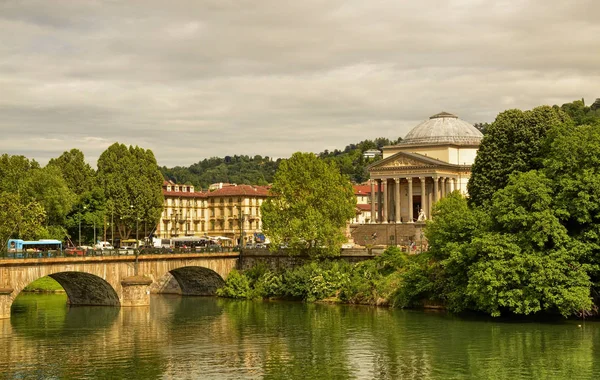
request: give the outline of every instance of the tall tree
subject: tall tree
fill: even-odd
[[[159,220],[163,205],[162,186],[163,178],[152,151],[137,147],[127,147],[123,144],[115,143],[102,153],[98,161],[97,177],[107,199],[107,213],[110,214],[118,228],[119,235],[123,239],[131,236],[132,231],[135,235],[135,229],[146,224],[154,227]]]
[[[356,201],[350,181],[342,175],[335,164],[322,161],[315,154],[296,152],[290,159],[282,161],[275,176],[271,191],[274,196],[263,203],[262,207],[263,229],[276,249],[281,244],[287,244],[291,253],[298,253],[305,249],[312,255],[338,255],[341,244],[345,241],[344,226],[354,216]]]
[[[496,191],[506,186],[510,174],[541,168],[547,134],[553,128],[560,128],[568,125],[572,122],[568,115],[559,109],[546,106],[542,106],[529,111],[523,111],[515,109],[502,112],[491,125],[484,136],[472,167],[472,174],[467,187],[469,194],[470,203],[479,206],[489,202]]]
[[[27,188],[26,182],[29,175],[30,171],[41,168],[35,160],[30,160],[23,156],[3,154],[0,158],[0,191],[5,191],[18,194]]]
[[[60,156],[49,161],[47,166],[55,166],[60,170],[67,185],[73,193],[79,195],[92,190],[95,172],[85,160],[83,152],[77,149],[71,149],[70,151],[66,151]]]
[[[0,192],[0,245],[0,252],[4,252],[8,238],[35,239],[43,237],[48,237],[47,231],[44,226],[45,222],[45,210],[37,201],[24,202],[19,194],[6,192]]]
[[[48,225],[63,226],[69,213],[76,202],[76,196],[69,188],[65,182],[61,172],[57,167],[52,166],[48,166],[43,168],[31,170],[25,182],[26,186],[22,193],[26,194],[29,200],[35,200],[43,206],[46,212],[46,221]],[[65,238],[60,236],[59,239]]]

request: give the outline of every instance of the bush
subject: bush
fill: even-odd
[[[233,298],[240,299],[245,299],[252,298],[253,293],[252,293],[249,280],[245,275],[234,269],[233,269],[227,278],[225,285],[217,290],[216,294],[221,297]]]

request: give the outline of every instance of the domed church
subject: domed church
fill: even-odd
[[[398,145],[383,147],[383,159],[369,166],[371,190],[370,194],[371,216],[371,223],[412,223],[416,221],[422,221],[431,215],[431,210],[434,203],[454,190],[458,190],[466,194],[466,188],[471,172],[471,168],[483,135],[471,124],[450,113],[440,112],[414,127]]]

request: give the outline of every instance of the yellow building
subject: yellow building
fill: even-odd
[[[164,205],[162,215],[155,236],[162,238],[168,238],[189,236],[204,237],[224,237],[230,239],[232,245],[241,244],[249,244],[263,241],[260,207],[269,196],[269,187],[261,186],[226,184],[211,187],[213,191],[195,191],[193,186],[176,184],[171,181],[165,181],[163,185]]]

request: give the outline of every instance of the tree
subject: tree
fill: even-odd
[[[580,264],[587,250],[584,243],[570,237],[566,228],[562,225],[554,204],[553,181],[538,171],[512,174],[506,187],[497,191],[487,208],[470,208],[459,194],[454,193],[434,206],[433,220],[428,222],[426,232],[430,245],[430,263],[412,271],[413,278],[428,279],[426,295],[443,301],[450,310],[457,311],[468,309],[480,310],[495,316],[507,311],[516,314],[531,314],[539,312],[558,312],[565,316],[591,310],[589,266]]]
[[[23,156],[3,154],[0,158],[0,191],[5,191],[18,194],[27,188],[26,181],[29,175],[30,171],[41,168],[35,160],[30,160]]]
[[[24,202],[19,194],[4,192],[0,192],[0,244],[2,244],[0,251],[5,251],[8,238],[15,238],[28,239],[32,240],[43,237],[47,237],[47,232],[44,228],[45,216],[44,208],[38,203],[34,201],[28,202]]]
[[[28,200],[34,200],[41,204],[45,210],[47,225],[64,226],[67,216],[70,212],[76,201],[76,196],[69,188],[64,180],[60,170],[56,167],[52,166],[48,166],[44,168],[31,170],[25,182],[25,187],[21,194],[26,195]],[[61,240],[65,236],[55,237]]]
[[[137,147],[127,147],[123,144],[115,143],[99,156],[97,176],[98,181],[110,206],[106,211],[111,213],[118,228],[118,233],[123,240],[138,228],[146,224],[154,227],[158,222],[162,211],[163,203],[162,186],[163,178],[152,151]]]
[[[530,314],[542,311],[552,312],[557,311],[564,316],[591,310],[590,280],[585,268],[579,261],[585,249],[581,242],[571,238],[557,216],[554,208],[551,181],[536,170],[511,176],[508,185],[494,195],[490,210],[493,222],[490,230],[479,237],[474,238],[468,250],[477,259],[468,269],[468,285],[466,293],[474,302],[477,308],[497,317],[504,309],[516,314]]]
[[[472,168],[472,173],[467,187],[470,198],[470,203],[479,206],[486,204],[492,199],[492,195],[507,184],[509,176],[513,173],[527,171],[541,168],[547,134],[551,129],[564,127],[571,124],[570,118],[561,110],[547,106],[542,106],[529,111],[509,110],[501,113],[487,130],[480,146]]]
[[[582,125],[561,130],[553,139],[549,153],[544,162],[544,173],[549,178],[554,189],[554,205],[558,216],[572,238],[585,244],[585,253],[579,262],[591,265],[589,272],[597,290],[600,283],[600,130],[595,126]],[[599,293],[595,292],[597,298]]]
[[[311,255],[337,255],[345,239],[344,228],[349,220],[354,216],[356,201],[350,181],[340,173],[335,164],[322,161],[313,154],[296,152],[290,159],[282,161],[276,174],[271,191],[274,196],[262,204],[263,231],[272,240],[272,246],[276,249],[282,244],[287,244],[291,253],[296,254],[306,248]]]
[[[83,153],[77,149],[72,149],[69,151],[64,153],[57,158],[54,158],[49,161],[47,166],[54,166],[58,168],[62,174],[64,180],[73,193],[80,195],[88,191],[91,191],[94,184],[94,171],[89,164],[85,162]]]

